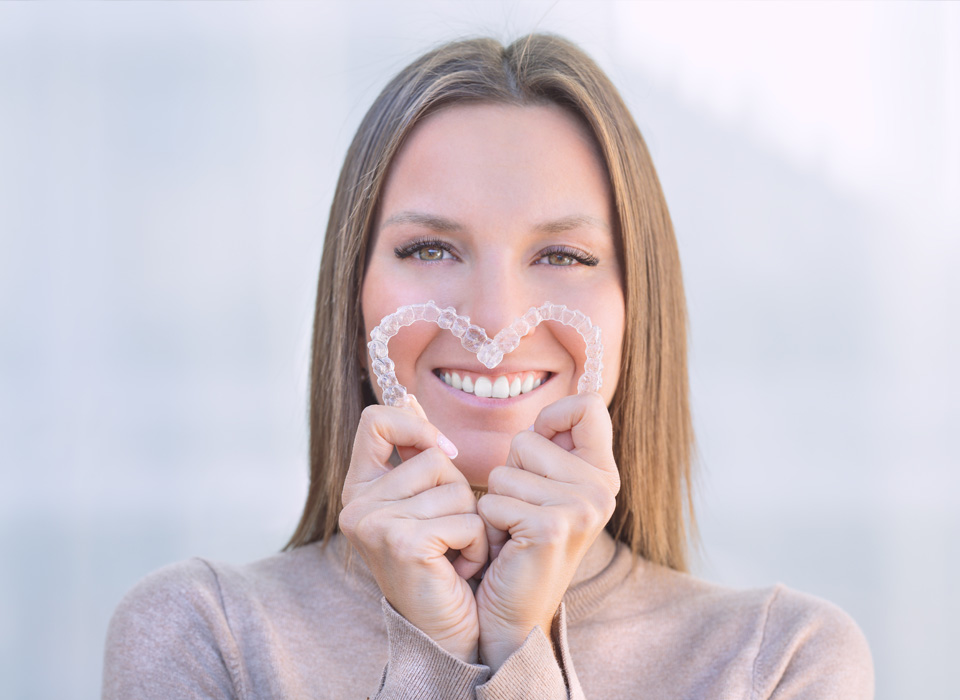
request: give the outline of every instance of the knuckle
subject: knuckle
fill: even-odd
[[[469,487],[465,486],[457,489],[456,498],[456,506],[459,511],[472,517],[476,518],[477,506],[477,500],[472,490]]]
[[[444,472],[444,462],[445,456],[439,448],[435,447],[431,447],[421,452],[415,457],[418,470],[438,477]]]
[[[556,546],[562,546],[568,541],[572,530],[572,524],[569,518],[557,512],[553,512],[546,520],[544,538],[549,544]]]
[[[603,512],[603,521],[604,525],[608,522],[612,516],[613,516],[617,506],[616,498],[612,497],[606,502]]]
[[[377,519],[370,514],[365,517],[357,517],[352,520],[350,533],[357,542],[369,543],[375,541],[379,533],[379,529],[376,523]]]
[[[466,479],[453,463],[447,454],[442,451],[439,447],[435,446],[427,449],[422,453],[432,469],[434,469],[437,475],[444,477],[444,481],[453,482],[460,482],[467,483]]]
[[[508,470],[512,468],[501,465],[493,468],[488,475],[488,492],[497,493],[507,482],[510,475]]]
[[[371,511],[367,508],[361,507],[361,503],[355,502],[341,510],[338,521],[341,530],[350,542],[356,545],[361,544],[366,547],[375,542],[379,539],[381,530],[379,513],[375,510]]]
[[[427,463],[433,467],[440,467],[448,460],[440,448],[436,446],[432,446],[422,451],[422,459]]]
[[[483,532],[485,527],[483,520],[477,513],[463,513],[461,519],[462,527],[469,533],[476,535]]]
[[[584,500],[575,500],[570,510],[571,524],[571,529],[575,532],[579,532],[590,531],[596,526],[599,519],[599,513],[591,504]]]
[[[588,392],[583,395],[583,400],[593,408],[606,410],[606,403],[602,396],[599,392]]]
[[[610,490],[609,488],[610,499],[614,500],[617,494],[619,494],[621,487],[621,482],[619,470],[614,464],[609,480]]]
[[[531,443],[531,441],[536,439],[537,434],[532,431],[524,430],[514,435],[511,441],[511,451],[516,452],[523,452]]]
[[[411,538],[407,528],[399,526],[399,524],[394,524],[394,526],[386,528],[382,533],[383,544],[393,552],[403,552],[409,547]]]
[[[368,427],[376,423],[381,412],[382,406],[378,405],[367,405],[362,411],[360,417],[360,426]]]
[[[606,524],[612,516],[616,507],[617,500],[616,499],[617,490],[611,490],[607,488],[600,488],[597,493],[597,497],[594,501],[602,525]]]
[[[422,547],[423,539],[419,534],[416,528],[407,526],[401,523],[395,523],[390,527],[385,529],[383,533],[383,543],[390,555],[390,556],[402,561],[412,561],[416,563],[426,563],[428,556]]]
[[[478,516],[482,522],[489,519],[492,500],[485,495],[483,495],[476,501],[476,509]]]
[[[341,511],[338,518],[338,524],[340,531],[349,537],[355,532],[356,520],[354,516],[354,510],[347,506],[345,506]]]

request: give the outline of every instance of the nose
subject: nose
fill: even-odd
[[[509,259],[490,256],[480,265],[475,266],[467,276],[461,280],[462,285],[458,292],[457,310],[460,314],[469,316],[473,324],[484,329],[489,340],[485,343],[479,343],[480,338],[464,336],[462,340],[466,348],[474,350],[482,364],[492,368],[498,364],[505,353],[512,352],[519,344],[522,337],[532,330],[536,323],[535,318],[526,322],[521,320],[531,307],[539,305],[542,300],[535,299],[536,290],[531,287],[529,278],[520,273],[521,271],[511,266]]]
[[[461,314],[468,315],[473,323],[485,329],[491,338],[538,302],[534,300],[519,273],[500,261],[492,261],[481,266],[478,265],[466,279],[464,287],[460,290],[458,310]]]

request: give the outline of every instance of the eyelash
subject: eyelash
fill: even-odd
[[[575,260],[580,264],[586,266],[596,266],[599,262],[599,258],[574,248],[556,245],[558,246],[551,246],[541,252],[541,257],[545,257],[556,254],[563,255],[571,258]]]
[[[452,254],[452,248],[446,241],[430,239],[417,239],[403,246],[395,247],[395,254],[398,259],[404,259],[412,256],[419,251],[425,248],[436,248]],[[574,248],[564,246],[554,245],[540,252],[540,257],[542,258],[557,254],[571,258],[581,265],[588,266],[596,266],[600,260],[594,256]],[[556,265],[553,267],[572,267],[575,265]],[[427,263],[441,262],[440,259],[435,261],[420,261]]]
[[[427,239],[417,239],[404,246],[398,246],[395,250],[396,258],[403,259],[410,257],[420,250],[427,248],[437,248],[452,254],[452,247],[444,241]],[[423,262],[440,262],[438,261],[420,261]]]

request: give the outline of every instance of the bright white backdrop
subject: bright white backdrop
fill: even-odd
[[[764,586],[779,581],[835,601],[855,616],[871,643],[877,665],[878,699],[951,697],[959,626],[957,390],[960,194],[960,4],[577,3],[559,2],[429,2],[0,4],[0,697],[77,699],[98,694],[103,636],[112,608],[134,581],[163,564],[196,555],[240,563],[274,553],[293,529],[306,489],[305,389],[312,304],[323,228],[339,164],[361,115],[389,76],[429,46],[462,35],[489,34],[505,40],[538,28],[578,40],[610,74],[630,105],[654,155],[678,231],[691,315],[693,405],[700,449],[699,506],[704,546],[696,573],[731,585]]]

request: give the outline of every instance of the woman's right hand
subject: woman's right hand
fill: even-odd
[[[476,602],[468,581],[487,563],[488,549],[483,523],[477,512],[476,499],[467,480],[451,461],[457,450],[429,422],[412,394],[407,407],[368,406],[362,413],[343,490],[343,507],[339,520],[340,529],[365,560],[388,602],[405,618],[454,656],[472,664],[478,661],[479,628]],[[404,462],[394,468],[389,461],[395,446]],[[460,552],[453,561],[446,554],[452,550]],[[452,454],[446,453],[439,445],[443,444]]]

